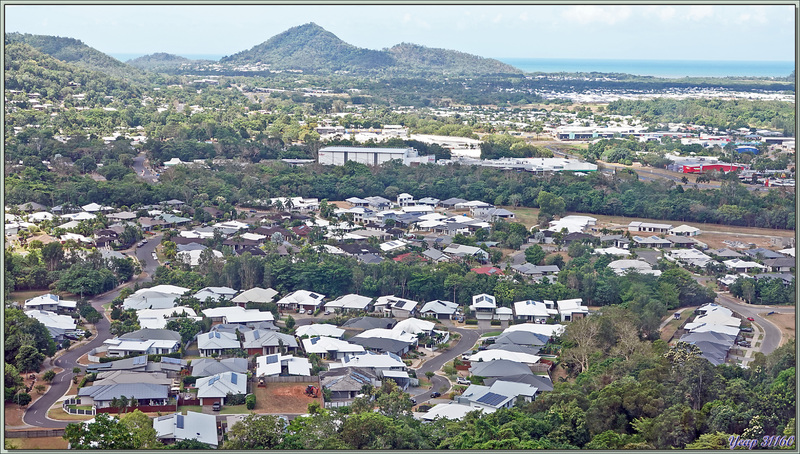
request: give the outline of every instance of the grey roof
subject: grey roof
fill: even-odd
[[[357,336],[349,339],[349,342],[362,346],[366,349],[376,350],[380,352],[387,352],[396,354],[400,354],[405,349],[412,345],[411,343],[393,339],[377,338],[362,338]]]
[[[449,198],[445,200],[440,201],[438,205],[445,206],[452,206],[459,203],[463,203],[467,202],[467,200],[453,197],[454,198]]]
[[[760,254],[766,259],[779,258],[785,257],[784,255],[766,248],[756,248],[754,249],[744,250],[743,253],[751,257],[755,257]]]
[[[246,373],[248,369],[247,358],[230,358],[219,360],[219,361],[212,358],[200,358],[192,361],[192,367],[191,376],[202,377],[210,376],[226,372]]]
[[[333,391],[360,391],[364,384],[374,384],[377,379],[377,375],[369,369],[356,367],[344,367],[320,373],[320,382],[322,386]]]
[[[425,303],[419,311],[420,313],[424,313],[429,311],[433,312],[437,314],[442,314],[451,315],[455,313],[458,308],[458,304],[448,301],[435,300]]]
[[[536,347],[532,346],[509,343],[498,344],[497,343],[487,346],[487,350],[500,350],[520,353],[524,353],[534,355],[538,355],[541,347]]]
[[[178,244],[176,247],[177,252],[179,252],[199,250],[201,251],[207,249],[207,246],[204,245],[200,243],[189,243],[187,244]]]
[[[137,399],[167,399],[169,387],[165,385],[138,383],[125,383],[120,384],[82,387],[78,391],[78,396],[87,396],[92,397],[94,401],[109,401],[116,397],[125,396],[129,398],[134,397]]]
[[[766,259],[763,261],[764,265],[771,267],[795,267],[796,263],[794,258],[786,257],[780,257],[782,258]]]
[[[247,327],[249,326],[233,323],[235,324],[219,324],[211,326],[211,331],[217,331],[230,333],[234,333],[239,332],[244,333],[250,331],[255,328]]]
[[[544,335],[536,333],[532,333],[527,331],[520,330],[518,331],[504,332],[495,338],[495,344],[499,345],[506,344],[524,345],[533,346],[541,346],[546,344],[549,339]]]
[[[365,254],[357,256],[357,260],[365,264],[377,264],[381,263],[384,259],[381,257],[375,254]]]
[[[423,256],[435,261],[439,260],[443,258],[449,258],[449,256],[448,256],[442,252],[436,249],[426,249],[422,254]]]
[[[514,361],[499,359],[501,360],[496,360],[481,362],[473,362],[470,371],[473,375],[485,377],[503,377],[511,375],[520,375],[524,374],[528,375],[532,375],[533,373],[529,367],[523,364]]]
[[[181,341],[181,337],[180,333],[174,331],[163,329],[156,329],[144,328],[139,330],[121,335],[119,339],[130,339],[153,340],[164,340]]]
[[[795,278],[794,274],[788,273],[760,273],[762,274],[757,274],[753,276],[756,280],[763,279],[781,279],[789,285]]]
[[[265,346],[270,347],[277,347],[281,345],[281,341],[285,347],[290,347],[294,348],[299,347],[294,336],[285,334],[270,330],[255,329],[244,333],[244,339],[242,343],[242,348],[260,348]]]
[[[720,257],[727,258],[738,258],[743,257],[743,254],[735,251],[728,248],[721,248],[723,249],[711,250],[710,249],[709,253]]]
[[[349,320],[342,325],[342,328],[357,329],[367,330],[377,328],[388,328],[390,329],[396,325],[397,321],[392,318],[364,317],[357,317]]]
[[[502,377],[503,381],[522,383],[528,384],[537,387],[540,392],[551,391],[553,390],[553,384],[550,378],[547,376],[532,374],[523,374],[519,375],[511,375]],[[486,386],[490,386],[499,378],[487,378],[484,382]]]

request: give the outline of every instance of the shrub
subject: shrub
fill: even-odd
[[[198,377],[192,376],[187,376],[183,377],[183,384],[186,385],[192,385],[196,383]]]
[[[47,371],[42,375],[42,379],[46,381],[46,382],[50,382],[55,378],[56,374],[52,369]]]
[[[478,324],[478,320],[476,319],[467,319],[465,323],[465,324],[470,325],[476,325]]]
[[[245,399],[246,408],[249,410],[253,410],[255,408],[256,400],[255,395],[253,394],[248,394]]]
[[[21,392],[14,397],[13,402],[17,403],[21,406],[26,406],[31,402],[32,398],[29,393]]]
[[[491,320],[490,323],[490,325],[494,326],[498,326],[501,325],[501,321],[499,320]]]

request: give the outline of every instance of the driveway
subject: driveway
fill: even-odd
[[[76,362],[79,358],[93,349],[102,345],[104,341],[112,337],[109,331],[110,325],[108,318],[104,316],[95,324],[96,334],[88,343],[71,349],[63,354],[54,361],[49,360],[44,363],[46,367],[58,366],[64,370],[56,375],[49,390],[32,404],[26,411],[23,417],[23,422],[33,426],[48,428],[65,428],[71,421],[55,421],[47,418],[47,412],[69,389],[72,383],[73,374],[72,369],[77,366],[84,367]],[[104,315],[103,305],[107,304],[117,297],[123,287],[132,286],[136,282],[140,282],[141,277],[137,277],[131,281],[110,291],[92,298],[90,302],[97,311]],[[153,237],[141,248],[136,251],[137,257],[150,257],[156,246],[160,242],[161,234]],[[150,259],[142,270],[151,278],[158,264]]]

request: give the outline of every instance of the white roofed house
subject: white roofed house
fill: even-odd
[[[345,330],[330,324],[322,323],[318,324],[315,324],[299,326],[295,328],[295,334],[298,338],[302,338],[303,336],[314,337],[324,336],[339,339],[343,337]]]
[[[659,234],[665,234],[669,232],[672,228],[672,224],[665,224],[651,223],[636,221],[634,221],[629,224],[628,229],[631,232],[647,232]]]
[[[66,335],[70,335],[76,332],[76,323],[75,319],[67,315],[59,315],[53,312],[40,310],[31,310],[25,311],[25,315],[35,319],[42,323],[48,330],[53,339],[58,342],[64,339]]]
[[[86,386],[78,389],[78,395],[82,405],[92,405],[97,409],[111,407],[114,400],[124,396],[130,399],[135,399],[139,405],[164,405],[168,402],[169,386],[165,385],[145,383],[121,383],[117,384]],[[139,357],[145,364],[146,362],[146,357]]]
[[[103,344],[107,346],[107,356],[112,357],[120,357],[137,354],[137,355],[148,354],[167,354],[179,352],[180,346],[180,334],[165,330],[139,330],[143,334],[139,336],[121,337],[106,340]],[[173,336],[161,335],[161,331],[168,333],[178,334],[177,339]]]
[[[698,228],[683,224],[679,226],[673,228],[668,231],[670,235],[681,236],[695,236],[700,234],[702,232]]]
[[[391,295],[389,296],[383,296],[378,298],[374,306],[375,312],[382,312],[385,317],[408,318],[415,315],[418,302],[397,297]]]
[[[145,309],[163,309],[177,306],[175,300],[189,290],[188,288],[179,287],[170,285],[159,285],[157,286],[138,290],[123,301],[123,310],[132,309],[136,310]]]
[[[216,331],[207,333],[202,333],[197,335],[198,349],[201,357],[216,355],[226,355],[242,347],[236,334]]]
[[[277,353],[264,356],[258,356],[256,359],[256,377],[283,376],[310,376],[312,367],[309,360],[305,358],[288,355],[282,355]]]
[[[257,323],[274,321],[274,315],[268,311],[260,311],[257,309],[245,309],[239,306],[226,306],[222,307],[218,307],[205,309],[201,312],[213,322],[219,322],[226,324],[253,325]]]
[[[153,421],[153,427],[156,432],[156,436],[162,443],[169,444],[184,440],[196,440],[201,443],[206,444],[216,449],[219,444],[217,433],[217,424],[215,415],[199,413],[191,411],[187,411],[185,416],[179,413],[156,417]]]
[[[426,303],[420,309],[418,313],[420,317],[430,317],[440,319],[450,319],[454,317],[459,307],[456,303],[448,301],[438,300],[434,300]]]
[[[493,412],[501,408],[511,408],[518,399],[528,402],[533,401],[538,390],[538,388],[529,384],[497,380],[491,386],[475,385],[470,386],[455,400],[461,404],[466,405],[489,412]]]
[[[242,307],[246,307],[247,303],[263,304],[272,302],[279,293],[271,288],[265,289],[258,287],[253,288],[245,291],[233,298],[231,301]]]
[[[472,299],[473,303],[470,307],[470,310],[474,312],[477,319],[480,320],[490,320],[494,318],[495,311],[497,308],[495,296],[484,294],[474,295]]]
[[[397,204],[401,207],[409,206],[414,204],[414,200],[413,196],[407,193],[402,193],[397,196]]]
[[[539,323],[544,323],[551,315],[545,303],[531,300],[524,301],[519,301],[514,303],[514,313],[517,320]]]
[[[582,299],[580,298],[573,299],[561,300],[557,301],[557,306],[561,317],[561,321],[572,321],[578,318],[582,318],[589,314],[588,306],[582,306]]]
[[[324,295],[304,290],[298,290],[285,296],[277,302],[279,309],[294,311],[301,309],[308,311],[315,311],[322,307]]]
[[[475,257],[481,260],[488,260],[488,253],[484,250],[478,247],[458,244],[452,244],[444,249],[443,252],[452,256],[462,257]]]
[[[722,263],[730,270],[737,272],[741,272],[746,273],[750,272],[754,269],[762,270],[766,270],[766,267],[755,262],[745,261],[738,259],[727,260]]]
[[[211,405],[217,402],[224,406],[227,394],[237,395],[247,393],[247,375],[234,372],[227,372],[207,377],[199,378],[196,382],[196,386],[198,390],[197,396],[200,400],[200,405]]]
[[[25,310],[35,309],[40,310],[53,312],[62,311],[72,312],[76,309],[77,301],[71,301],[61,300],[59,296],[48,293],[26,300],[24,304]]]
[[[352,311],[369,311],[373,298],[354,294],[342,295],[338,298],[325,304],[325,309],[331,311],[343,312]]]
[[[248,355],[265,355],[277,353],[283,354],[296,352],[299,347],[294,336],[269,330],[255,329],[244,333],[244,339],[241,346],[247,351]]]

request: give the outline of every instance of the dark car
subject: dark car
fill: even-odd
[[[221,404],[218,402],[214,402],[212,406],[212,410],[215,411],[220,411],[221,407]]]
[[[416,405],[417,403],[416,399],[411,398],[410,400],[412,404]]]
[[[441,393],[437,392],[432,392],[434,393],[431,393],[430,397],[433,398],[437,398],[441,396]]]
[[[744,327],[740,329],[743,332],[753,332],[753,328],[749,327]]]

